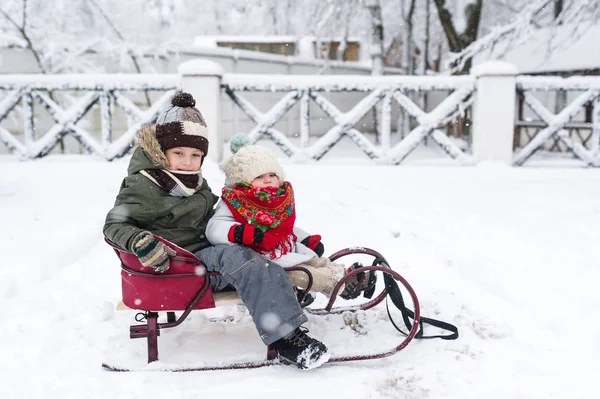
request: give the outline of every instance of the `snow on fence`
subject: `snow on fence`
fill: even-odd
[[[571,78],[519,76],[516,82],[519,105],[518,118],[516,122],[516,130],[525,127],[536,127],[535,135],[527,137],[529,141],[514,154],[513,165],[521,166],[546,144],[550,143],[550,149],[555,148],[562,143],[566,148],[570,152],[587,166],[600,167],[600,77],[569,77]],[[556,101],[554,105],[556,112],[552,112],[540,98],[535,93],[545,93],[546,100],[549,92],[553,94]],[[527,105],[533,116],[525,118],[523,114],[523,104]],[[568,100],[569,96],[572,100],[569,104]]]
[[[551,140],[559,140],[587,166],[600,166],[600,78],[557,78],[517,76],[514,67],[499,62],[478,67],[468,76],[418,76],[275,75],[225,74],[218,64],[204,60],[193,60],[180,65],[177,75],[0,75],[0,123],[13,123],[13,131],[0,125],[0,140],[9,150],[25,159],[44,157],[65,138],[72,137],[88,152],[110,160],[121,157],[131,149],[136,131],[143,125],[152,122],[174,93],[183,89],[193,94],[209,125],[210,156],[218,161],[223,155],[223,102],[225,98],[251,120],[253,127],[247,131],[252,141],[270,139],[288,156],[295,160],[320,159],[346,135],[370,158],[380,163],[401,164],[414,149],[430,138],[452,158],[463,164],[489,160],[522,165]],[[522,148],[513,141],[516,130],[533,121],[519,113],[515,121],[515,99],[520,99],[533,111],[542,127]],[[444,128],[449,123],[464,116],[469,110],[473,121],[470,133],[471,148],[463,148],[448,136]],[[553,90],[580,92],[573,101],[557,113],[552,113],[534,93]],[[278,124],[293,107],[298,109],[298,141],[278,129]],[[413,120],[408,133],[399,137],[393,130],[393,104]],[[367,115],[377,114],[378,142],[373,142],[356,124]],[[325,132],[314,132],[310,113],[316,110],[333,121]],[[573,140],[566,131],[573,123],[584,124],[592,132],[586,140]],[[446,96],[427,108],[423,107],[414,93],[448,92]],[[330,99],[332,94],[344,96],[358,96],[354,106],[347,111]],[[279,98],[265,113],[251,99],[267,95]],[[114,116],[118,111],[128,119],[121,134],[115,126]],[[40,110],[34,108],[34,103],[41,105],[51,123],[47,129],[40,123]],[[572,118],[584,109],[591,115],[591,122],[573,122]],[[99,135],[87,128],[83,118],[87,115],[99,125]],[[14,119],[21,123],[22,136],[15,134]]]
[[[285,154],[296,159],[320,159],[346,134],[370,158],[398,165],[421,143],[429,136],[436,142],[452,157],[464,163],[469,163],[472,159],[439,128],[463,113],[473,102],[474,80],[471,76],[439,78],[433,77],[399,76],[368,77],[364,76],[264,76],[232,74],[223,76],[222,87],[231,99],[256,125],[249,133],[251,141],[255,142],[263,136],[275,142]],[[391,111],[392,101],[396,101],[404,111],[416,120],[417,125],[398,143],[391,147]],[[293,106],[300,103],[300,146],[295,145],[287,136],[274,127]],[[310,102],[316,104],[335,124],[313,144],[309,146],[310,128]],[[409,91],[452,91],[450,95],[442,101],[430,112],[424,112],[408,95]],[[355,126],[366,114],[375,109],[380,115],[380,145],[375,145]],[[241,94],[248,92],[279,92],[284,95],[268,112],[261,112]],[[323,93],[353,92],[368,93],[349,111],[343,112],[323,95]]]
[[[158,114],[180,87],[179,75],[82,75],[0,75],[0,123],[20,103],[22,108],[23,136],[22,141],[17,140],[14,135],[5,128],[0,125],[0,140],[13,152],[25,159],[32,159],[46,156],[66,134],[76,139],[87,152],[112,160],[121,157],[128,152],[132,145],[136,131],[142,126],[155,120]],[[101,133],[99,141],[88,131],[77,124],[96,104],[100,104]],[[148,109],[143,110],[122,92],[142,92],[157,91],[165,92],[160,98],[156,99]],[[129,119],[129,127],[117,140],[113,140],[112,117],[114,106],[119,106]],[[41,133],[36,125],[36,116],[34,110],[34,100],[42,105],[55,123],[45,132]],[[76,97],[73,92],[85,93]],[[61,98],[63,105],[59,105],[57,98]]]

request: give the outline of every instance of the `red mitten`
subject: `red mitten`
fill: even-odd
[[[231,227],[228,234],[228,239],[230,242],[237,243],[243,245],[251,245],[261,243],[264,239],[264,233],[259,229],[254,226],[247,224],[238,224]]]
[[[319,235],[310,235],[300,242],[303,244],[307,247],[312,250],[320,257],[322,257],[324,253],[324,246],[321,242],[321,236]]]

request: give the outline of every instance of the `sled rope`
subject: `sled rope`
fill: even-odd
[[[413,327],[413,323],[415,315],[413,311],[405,306],[402,294],[397,283],[392,276],[384,273],[384,278],[385,288],[388,294],[386,298],[386,310],[392,324],[402,335],[409,335],[401,329],[394,321],[390,312],[388,297],[392,302],[400,311],[406,328],[411,331]],[[457,339],[459,335],[457,327],[447,322],[421,316],[419,320],[419,330],[414,338],[419,339],[428,339],[439,338],[445,340],[453,340]],[[424,323],[451,332],[451,334],[441,335],[434,335],[426,336],[423,334],[424,328]],[[378,265],[384,262],[382,259],[376,259],[372,265]]]

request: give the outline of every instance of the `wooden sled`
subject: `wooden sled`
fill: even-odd
[[[139,311],[134,319],[140,324],[131,325],[129,329],[131,339],[146,338],[147,346],[148,364],[158,360],[158,338],[162,329],[178,327],[193,310],[209,309],[221,306],[228,306],[242,303],[235,290],[213,293],[210,287],[209,275],[218,273],[208,272],[204,264],[192,253],[156,235],[157,239],[176,251],[176,256],[172,257],[169,269],[163,273],[159,273],[150,268],[143,266],[135,254],[120,247],[106,238],[105,240],[115,251],[121,262],[122,300],[116,308],[120,310],[130,309]],[[356,306],[333,307],[337,294],[342,288],[347,280],[360,271],[379,271],[389,275],[399,282],[409,291],[414,307],[414,324],[401,344],[385,352],[368,355],[333,357],[328,362],[337,362],[383,358],[391,355],[407,346],[419,329],[419,307],[416,295],[406,280],[390,268],[384,258],[377,252],[367,248],[357,247],[341,250],[329,257],[333,261],[350,254],[364,254],[373,256],[376,260],[373,264],[347,274],[338,282],[326,307],[322,309],[305,308],[309,313],[318,315],[370,309],[384,300],[387,294],[385,289],[368,302]],[[169,371],[187,371],[253,368],[277,364],[277,353],[273,346],[269,344],[265,361],[249,363],[237,363],[228,365],[210,366],[190,369],[185,368]],[[300,267],[284,268],[289,271],[298,270],[307,273],[309,282],[306,292],[309,292],[312,285],[312,276],[307,269]],[[104,363],[103,368],[114,371],[131,371],[126,368],[114,366]],[[158,323],[159,312],[166,312],[166,322]],[[183,312],[179,317],[175,316],[177,311]]]

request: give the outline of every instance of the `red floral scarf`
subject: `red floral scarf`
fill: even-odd
[[[236,222],[253,225],[263,231],[265,236],[263,242],[253,245],[252,248],[263,254],[269,254],[271,259],[277,258],[291,251],[297,238],[293,232],[295,220],[295,205],[293,189],[289,182],[285,182],[278,188],[256,188],[247,184],[239,184],[233,188],[224,187],[222,191],[222,198],[232,213]]]

